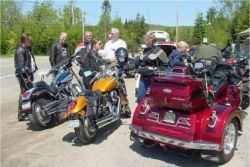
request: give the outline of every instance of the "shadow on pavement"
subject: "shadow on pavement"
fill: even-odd
[[[95,140],[91,143],[89,144],[99,144],[103,142],[103,141],[108,139],[109,135],[111,135],[115,130],[119,128],[123,121],[119,120],[102,128],[98,130]],[[62,141],[70,143],[72,143],[72,146],[83,146],[86,144],[82,144],[76,137],[75,132],[74,134],[74,129],[72,129],[72,132],[70,132],[63,137],[62,140]]]
[[[186,154],[185,155],[183,150],[173,149],[168,149],[161,147],[158,145],[149,149],[145,147],[138,143],[134,142],[133,144],[129,146],[131,149],[144,157],[153,159],[157,159],[165,162],[169,164],[173,164],[177,166],[184,167],[205,167],[203,166],[210,167],[217,167],[218,165],[216,162],[212,161],[214,157],[210,156],[206,156],[204,160],[204,158],[203,156],[201,157],[196,155],[188,156]]]

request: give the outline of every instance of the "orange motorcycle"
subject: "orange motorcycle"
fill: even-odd
[[[99,72],[92,78],[90,82],[92,86],[92,90],[86,89],[77,96],[75,100],[71,102],[69,106],[70,110],[67,116],[69,120],[70,127],[74,128],[76,136],[82,143],[86,144],[90,143],[96,138],[97,130],[120,119],[120,115],[124,112],[122,106],[128,105],[128,101],[124,92],[123,86],[119,76],[119,68],[115,65],[110,65],[100,72]]]

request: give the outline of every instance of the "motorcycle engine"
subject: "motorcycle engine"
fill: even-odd
[[[117,96],[118,97],[117,91],[111,91],[110,94],[111,99],[113,102],[117,102],[118,100]]]

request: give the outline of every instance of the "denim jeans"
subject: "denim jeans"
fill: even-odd
[[[140,79],[138,92],[137,97],[137,98],[136,102],[140,102],[146,95],[146,92],[151,83],[151,78],[149,78],[141,77]]]

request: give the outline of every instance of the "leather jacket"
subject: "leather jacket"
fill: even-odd
[[[82,53],[80,50],[81,57],[79,61],[79,62],[81,65],[81,69],[80,75],[84,75],[82,74],[81,73],[87,71],[93,71],[91,72],[95,71],[97,72],[101,70],[100,67],[102,65],[104,65],[110,63],[110,60],[106,59],[102,59],[98,54],[99,53],[92,51],[94,50],[90,50],[89,52],[84,51],[84,49],[82,49]]]
[[[52,67],[56,65],[62,61],[62,60],[66,59],[71,56],[71,52],[69,46],[66,44],[54,43],[51,48],[51,50],[49,60]]]
[[[37,70],[37,66],[35,60],[35,58],[31,52],[31,49],[27,47],[26,47],[22,44],[20,44],[17,48],[15,52],[14,59],[14,64],[16,69],[20,67],[27,67],[31,72],[31,55],[33,59],[35,64],[35,70]]]
[[[167,63],[165,63],[158,57],[154,59],[153,60],[149,58],[149,55],[155,51],[157,48],[159,51],[159,47],[155,46],[150,47],[146,48],[145,48],[143,52],[143,55],[139,56],[135,59],[136,63],[136,66],[139,67],[136,71],[136,72],[141,74],[142,77],[147,77],[145,78],[152,77],[154,74],[155,69],[162,70],[166,69],[167,67]]]

